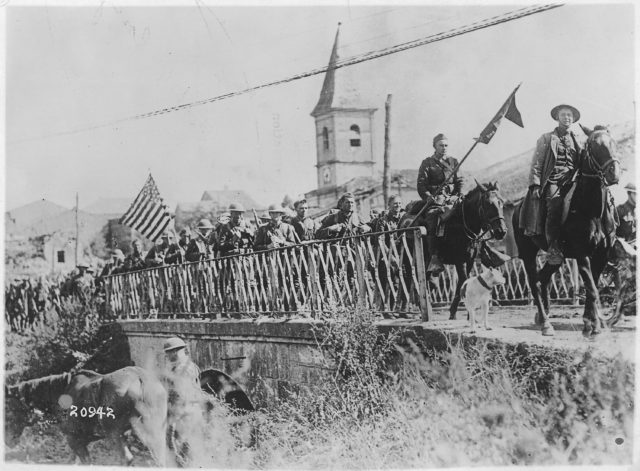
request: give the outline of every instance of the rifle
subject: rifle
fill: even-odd
[[[254,216],[256,227],[256,229],[260,227],[261,226],[260,221],[256,212],[254,208],[252,208],[252,211]]]

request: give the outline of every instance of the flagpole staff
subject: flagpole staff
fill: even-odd
[[[507,116],[507,119],[523,127],[520,115],[515,105],[512,101],[522,82],[515,88],[490,123],[485,127],[478,138],[475,138],[474,143],[464,156],[449,175],[438,187],[434,193],[436,196],[448,184],[450,179],[454,176],[461,166],[479,142],[488,143],[495,133],[502,117]],[[426,203],[414,217],[413,220],[414,222],[424,211],[427,207]]]

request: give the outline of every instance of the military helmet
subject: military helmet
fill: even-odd
[[[242,204],[235,202],[233,203],[231,203],[229,207],[229,212],[239,212],[243,213],[246,211],[245,210]]]
[[[78,262],[77,268],[89,269],[89,265],[85,262],[80,262],[79,264]]]
[[[173,337],[164,342],[164,350],[165,352],[186,348],[186,343],[181,338],[177,337]]]
[[[275,204],[273,204],[269,206],[268,211],[270,213],[284,213],[287,211],[281,206],[279,206]]]
[[[269,212],[267,211],[265,211],[259,218],[263,220],[271,220],[271,217]]]
[[[636,193],[636,188],[635,184],[630,182],[625,187],[628,193],[631,192]]]
[[[197,227],[199,229],[213,229],[213,225],[212,224],[208,219],[204,218],[199,221]]]

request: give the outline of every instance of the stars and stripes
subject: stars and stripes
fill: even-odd
[[[169,211],[168,207],[163,201],[151,173],[148,178],[142,189],[130,207],[120,219],[120,223],[128,226],[136,230],[149,239],[155,242],[158,238],[169,226],[172,221],[173,216]]]

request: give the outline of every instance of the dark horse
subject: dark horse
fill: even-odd
[[[444,237],[440,239],[440,253],[443,263],[455,265],[458,278],[455,294],[450,307],[450,319],[455,319],[460,299],[461,286],[468,277],[479,250],[481,241],[488,236],[501,241],[506,235],[507,229],[503,214],[503,200],[499,192],[497,183],[479,184],[467,193],[459,203],[455,205],[445,223]],[[411,202],[407,207],[407,211],[400,222],[399,227],[413,227],[426,225],[424,212],[414,220],[415,215],[423,206],[423,201]],[[425,267],[429,264],[430,256],[425,246],[424,255]]]
[[[131,464],[133,457],[125,443],[124,432],[131,429],[148,448],[159,465],[164,466],[168,456],[166,442],[167,394],[161,382],[149,372],[139,367],[127,367],[109,374],[103,375],[83,369],[77,373],[65,373],[23,382],[14,386],[5,387],[5,442],[9,447],[16,444],[25,426],[29,425],[29,417],[31,407],[58,414],[61,430],[65,433],[68,443],[75,454],[84,464],[91,463],[87,446],[90,442],[104,438],[112,439],[127,464]]]
[[[607,235],[615,231],[612,211],[608,209],[609,197],[608,186],[618,182],[620,175],[620,164],[617,154],[615,142],[606,130],[599,129],[590,133],[578,165],[575,187],[570,203],[568,215],[561,232],[561,248],[565,257],[576,259],[586,292],[583,335],[589,336],[598,334],[604,325],[599,313],[599,298],[597,283],[606,264],[609,250],[614,238]],[[543,236],[527,237],[518,225],[522,203],[516,209],[513,216],[513,223],[517,247],[524,264],[532,296],[537,308],[535,324],[542,325],[542,335],[553,335],[553,327],[549,320],[549,285],[552,275],[559,269],[559,265],[553,266],[546,263],[539,273],[536,267],[536,257],[539,249],[546,249],[546,242]]]

